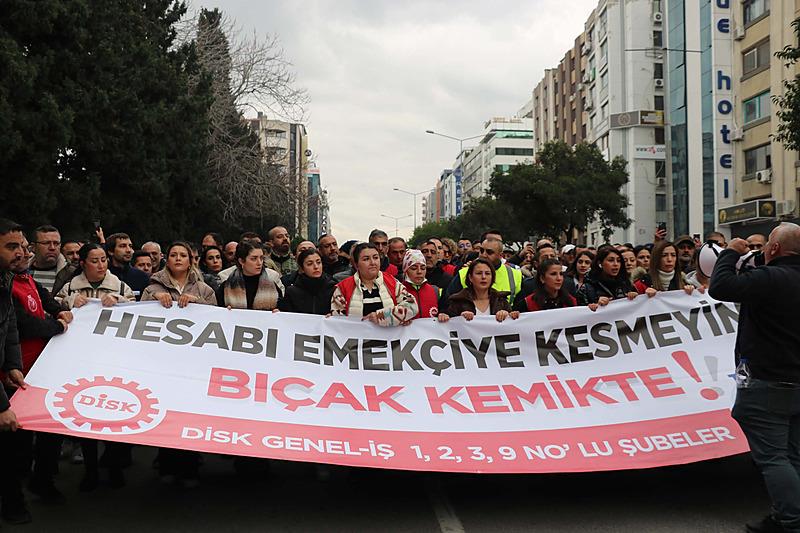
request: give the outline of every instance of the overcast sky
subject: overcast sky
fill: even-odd
[[[381,214],[398,217],[414,213],[411,196],[392,191],[394,186],[416,192],[432,188],[442,168],[450,168],[458,152],[458,142],[425,134],[427,128],[460,138],[482,133],[483,123],[492,116],[511,116],[527,101],[546,68],[555,66],[580,32],[597,0],[458,1],[412,0],[195,0],[194,6],[219,7],[245,30],[279,35],[287,56],[294,64],[299,84],[307,88],[310,98],[307,124],[311,149],[315,152],[323,186],[328,189],[333,233],[341,243],[348,239],[365,239],[372,228],[381,227],[393,236],[395,223]],[[413,224],[411,217],[400,221],[400,236],[410,236]],[[420,205],[416,216],[421,220]]]

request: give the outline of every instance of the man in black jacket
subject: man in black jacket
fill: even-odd
[[[25,387],[15,312],[11,291],[12,269],[20,265],[24,260],[23,245],[24,237],[21,226],[5,219],[0,219],[0,369],[6,374],[10,388]],[[19,427],[15,413],[11,410],[7,392],[0,385],[0,498],[3,520],[12,523],[23,523],[31,521],[31,517],[25,506],[23,494],[19,489],[19,481],[25,472],[16,457],[17,444],[16,431]]]
[[[124,233],[115,233],[108,237],[106,243],[106,250],[109,258],[108,265],[108,270],[129,286],[130,286],[134,293],[137,301],[139,301],[142,291],[148,286],[150,281],[148,276],[144,272],[132,267],[130,263],[134,252],[133,244],[129,236]]]
[[[773,506],[773,513],[757,523],[747,524],[747,531],[800,531],[800,311],[800,225],[783,223],[772,231],[764,248],[766,265],[737,274],[736,265],[741,255],[749,251],[746,240],[735,238],[718,257],[711,279],[709,294],[716,299],[741,303],[735,352],[737,364],[744,360],[749,368],[751,378],[747,384],[738,388],[732,415],[740,425],[748,440],[753,459],[763,475]]]

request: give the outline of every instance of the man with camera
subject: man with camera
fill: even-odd
[[[736,267],[739,257],[749,251],[747,240],[736,238],[719,255],[711,278],[709,294],[719,300],[741,303],[736,346],[738,389],[732,413],[747,437],[753,459],[763,476],[772,502],[772,513],[757,523],[747,524],[747,531],[759,532],[784,531],[800,532],[800,312],[800,225],[783,223],[770,233],[767,243],[763,247],[765,265],[738,273]]]

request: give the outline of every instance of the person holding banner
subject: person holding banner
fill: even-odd
[[[577,306],[577,301],[569,292],[564,284],[564,275],[560,261],[553,259],[546,259],[540,264],[536,274],[537,280],[537,287],[534,292],[523,299],[519,305],[514,309],[521,312],[530,312],[551,309],[557,309]]]
[[[278,306],[281,311],[320,315],[328,315],[331,310],[331,302],[336,285],[332,277],[324,272],[322,257],[316,249],[312,248],[301,251],[297,257],[299,268],[294,283],[286,287],[286,293],[279,301]]]
[[[402,267],[404,278],[403,284],[408,291],[413,295],[417,302],[418,308],[418,312],[414,318],[430,318],[438,316],[440,305],[439,301],[443,289],[429,283],[426,278],[426,259],[420,250],[407,250],[403,258]]]
[[[634,285],[639,294],[647,294],[650,298],[660,291],[683,290],[688,294],[692,294],[694,286],[688,283],[685,274],[677,268],[677,249],[671,241],[662,240],[655,244],[652,251],[649,272],[636,281]]]
[[[337,316],[355,316],[382,326],[407,325],[417,315],[418,309],[416,300],[394,276],[380,270],[381,260],[378,250],[373,244],[363,242],[355,245],[352,252],[352,259],[356,272],[338,283],[334,292],[331,303],[331,314]]]
[[[103,306],[109,307],[121,302],[130,302],[135,301],[134,293],[130,287],[111,272],[108,267],[108,258],[104,249],[99,244],[87,243],[79,251],[80,266],[72,279],[63,286],[56,297],[59,302],[68,309],[78,308],[88,303],[90,299],[100,299]]]
[[[4,371],[12,388],[25,388],[15,310],[12,293],[12,270],[25,261],[22,227],[6,219],[0,219],[0,370]],[[10,523],[20,524],[30,522],[31,516],[25,505],[24,495],[21,489],[21,482],[27,470],[18,457],[19,452],[17,431],[20,427],[15,414],[10,408],[8,394],[3,386],[0,386],[0,498],[3,519]]]
[[[493,288],[495,281],[495,269],[490,262],[482,258],[478,258],[470,263],[464,279],[467,287],[449,297],[447,313],[438,313],[439,322],[447,322],[451,316],[460,316],[469,322],[476,316],[486,316],[493,315],[499,323],[507,318],[518,319],[520,312],[512,311],[508,299],[508,293],[499,291]]]
[[[800,350],[800,314],[797,309],[800,298],[800,226],[784,222],[772,231],[764,248],[765,265],[737,272],[737,263],[749,250],[745,239],[734,238],[719,255],[712,273],[709,293],[714,299],[741,303],[735,349],[737,389],[732,415],[746,435],[753,459],[763,476],[772,504],[772,513],[757,523],[747,523],[747,531],[787,531],[800,532]]]
[[[578,295],[577,300],[580,305],[588,305],[593,312],[600,306],[607,305],[611,300],[624,298],[633,299],[639,294],[632,284],[623,266],[623,259],[621,254],[616,248],[607,245],[598,250],[592,269]]]
[[[191,303],[198,303],[216,306],[217,300],[213,289],[199,278],[196,269],[192,268],[191,249],[187,243],[178,241],[170,245],[167,250],[167,260],[165,268],[152,275],[150,283],[143,291],[141,301],[150,301],[157,300],[166,308],[170,308],[175,301],[181,309]]]
[[[179,241],[171,244],[167,249],[167,261],[165,267],[151,277],[150,284],[143,290],[141,301],[159,301],[163,307],[170,308],[175,301],[181,309],[192,303],[213,305],[217,303],[214,290],[199,278],[196,270],[192,266],[190,245]],[[192,488],[198,485],[197,473],[199,468],[200,456],[197,452],[160,447],[157,461],[161,479],[165,482],[171,482],[178,478],[185,487]]]
[[[216,294],[218,305],[232,309],[241,309],[277,311],[279,298],[283,295],[284,289],[278,272],[269,268],[265,268],[265,256],[264,249],[253,241],[243,240],[237,245],[235,257],[237,265],[235,269],[219,288]]]

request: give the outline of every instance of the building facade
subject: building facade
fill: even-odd
[[[467,205],[470,200],[487,194],[493,172],[506,172],[516,164],[533,161],[533,119],[517,117],[494,117],[484,123],[484,134],[476,146],[467,148],[458,157],[454,166],[456,169],[463,168],[463,175],[461,182],[463,205]]]
[[[627,215],[633,222],[628,229],[615,229],[609,239],[614,242],[642,242],[650,239],[657,225],[667,219],[666,156],[664,122],[665,82],[664,78],[663,31],[664,18],[660,0],[602,0],[585,21],[585,28],[555,68],[545,70],[544,76],[533,90],[533,126],[535,150],[539,150],[547,141],[560,140],[572,146],[583,142],[594,143],[608,160],[620,156],[628,162],[629,181],[623,191],[629,199]],[[589,245],[598,245],[606,240],[598,221],[591,221],[587,227],[586,238]]]
[[[798,153],[787,149],[770,137],[777,132],[778,121],[771,96],[784,94],[783,79],[793,79],[800,71],[796,66],[788,68],[773,54],[787,46],[798,46],[798,40],[790,23],[800,16],[800,0],[747,0],[743,2],[730,2],[730,33],[733,53],[731,76],[733,82],[731,132],[728,136],[732,144],[731,202],[717,207],[716,213],[716,225],[731,236],[745,236],[757,232],[767,234],[781,220],[796,220],[798,209]]]
[[[330,231],[330,218],[327,191],[321,187],[320,173],[319,169],[309,169],[307,174],[308,184],[308,228],[307,239],[312,242],[317,243],[320,237]]]
[[[268,119],[262,112],[258,112],[257,118],[247,119],[251,130],[258,136],[262,149],[267,154],[270,164],[281,166],[289,193],[290,209],[296,234],[305,236],[308,232],[308,195],[307,176],[310,152],[308,148],[308,137],[305,126],[301,124]]]

